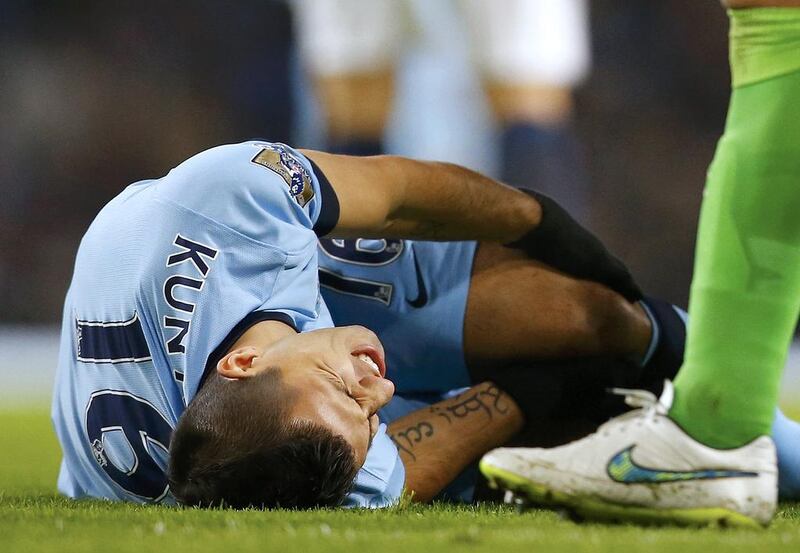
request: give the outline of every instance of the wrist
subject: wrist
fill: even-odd
[[[557,238],[558,232],[558,212],[560,208],[556,202],[547,196],[533,190],[523,189],[519,191],[526,196],[526,215],[527,231],[517,239],[505,245],[526,251],[530,256],[535,258]]]
[[[534,191],[528,190],[519,190],[521,193],[520,209],[521,211],[520,218],[523,222],[523,227],[525,230],[520,237],[540,227],[544,219],[545,206],[543,204],[542,195]]]
[[[513,247],[523,241],[541,227],[544,215],[544,207],[538,196],[539,194],[527,189],[515,189],[515,193],[516,197],[510,201],[514,211],[510,220],[515,221],[514,228],[515,230],[513,239],[505,241],[505,245]]]

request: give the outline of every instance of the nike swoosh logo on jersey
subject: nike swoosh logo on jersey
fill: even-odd
[[[676,471],[645,467],[638,464],[632,459],[632,452],[636,445],[632,445],[618,453],[610,460],[607,466],[607,472],[611,479],[617,482],[627,484],[647,483],[656,484],[683,481],[726,478],[739,477],[754,477],[759,476],[756,472],[708,469],[689,471]]]
[[[415,251],[412,246],[411,251],[414,262],[418,289],[418,297],[412,300],[406,299],[407,303],[414,308],[420,308],[426,305],[428,301],[428,295],[424,280],[421,271],[416,251]]]

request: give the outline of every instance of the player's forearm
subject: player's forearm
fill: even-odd
[[[429,240],[474,240],[496,241],[524,251],[530,257],[579,278],[597,281],[610,287],[631,301],[641,299],[641,293],[626,267],[608,251],[602,243],[550,198],[536,192],[515,190],[471,170],[448,163],[426,162],[393,156],[351,157],[311,151],[302,152],[316,163],[329,181],[339,200],[339,218],[329,236],[337,238],[409,238]]]
[[[538,225],[541,215],[539,203],[531,197],[471,170],[453,164],[421,161],[395,156],[356,157],[334,155],[315,151],[302,151],[317,164],[332,184],[339,198],[340,210],[339,222],[330,236],[340,238],[365,237],[390,238],[410,238],[436,240],[465,240],[476,239],[512,242]]]
[[[541,219],[541,207],[535,199],[517,190],[502,184],[476,172],[454,164],[434,162],[423,162],[397,158],[393,161],[400,169],[396,172],[402,176],[395,201],[387,221],[386,232],[393,235],[432,240],[479,239],[506,243],[517,239],[537,226]]]
[[[400,418],[389,425],[389,435],[396,443],[406,470],[406,488],[413,493],[413,499],[420,502],[429,501],[460,473],[467,466],[488,451],[505,443],[522,428],[524,420],[520,410],[511,398],[492,383],[484,383],[473,387],[456,397],[443,401]]]

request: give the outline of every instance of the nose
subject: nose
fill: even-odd
[[[369,374],[363,377],[359,380],[359,384],[364,391],[366,400],[364,405],[371,416],[390,401],[394,393],[395,389],[394,384],[388,379]]]

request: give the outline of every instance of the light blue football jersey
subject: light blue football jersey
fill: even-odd
[[[338,205],[329,184],[308,159],[285,145],[253,141],[209,149],[182,163],[160,179],[142,181],[129,186],[100,211],[81,241],[64,307],[60,351],[52,409],[53,422],[62,447],[63,459],[58,481],[59,491],[71,497],[87,496],[143,502],[171,502],[165,473],[171,430],[199,387],[210,360],[223,353],[249,326],[261,320],[278,319],[302,331],[333,326],[330,315],[319,292],[316,230],[329,230],[333,223],[327,207]],[[382,431],[375,439],[348,505],[381,506],[396,501],[402,490],[404,471],[393,443]]]
[[[472,265],[477,242],[438,242],[405,240],[341,240],[321,239],[319,262],[322,293],[336,325],[361,324],[376,332],[384,345],[387,362],[387,377],[393,381],[399,394],[423,392],[441,393],[471,385],[463,354],[463,326]]]

